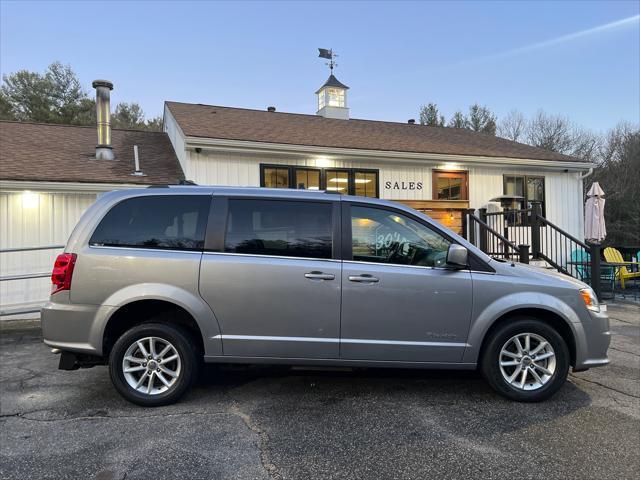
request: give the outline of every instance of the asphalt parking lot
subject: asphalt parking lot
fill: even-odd
[[[148,410],[126,403],[112,388],[106,367],[67,372],[57,370],[57,360],[42,343],[37,323],[2,324],[0,361],[0,477],[4,479],[44,478],[115,479],[175,478],[222,479],[360,479],[559,478],[634,479],[640,470],[640,307],[620,304],[609,307],[614,334],[608,367],[570,375],[569,383],[551,400],[540,404],[518,404],[497,397],[476,373],[393,370],[319,371],[268,367],[208,368],[198,386],[177,405]]]

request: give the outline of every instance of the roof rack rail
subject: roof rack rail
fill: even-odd
[[[343,193],[339,191],[333,190],[325,190],[322,192],[326,193],[324,194],[343,195]]]
[[[198,186],[198,184],[190,180],[186,180],[182,179],[184,180],[180,180],[175,184],[151,185],[146,188],[169,188],[173,186]]]

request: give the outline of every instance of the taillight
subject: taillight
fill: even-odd
[[[70,289],[73,272],[77,256],[76,254],[64,253],[57,256],[56,261],[55,261],[51,277],[52,284],[51,295],[61,291]]]

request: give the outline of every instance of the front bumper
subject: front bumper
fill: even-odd
[[[611,340],[611,333],[610,329],[609,318],[606,311],[597,312],[589,311],[582,322],[575,324],[576,330],[576,359],[574,367],[574,371],[579,371],[600,366],[604,366],[610,363],[607,353]]]

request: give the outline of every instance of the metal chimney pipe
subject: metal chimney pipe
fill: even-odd
[[[115,156],[112,149],[111,142],[110,107],[110,92],[113,88],[113,84],[109,81],[105,80],[96,80],[91,84],[96,90],[96,117],[97,123],[98,143],[96,147],[96,159],[101,160],[114,160]]]

